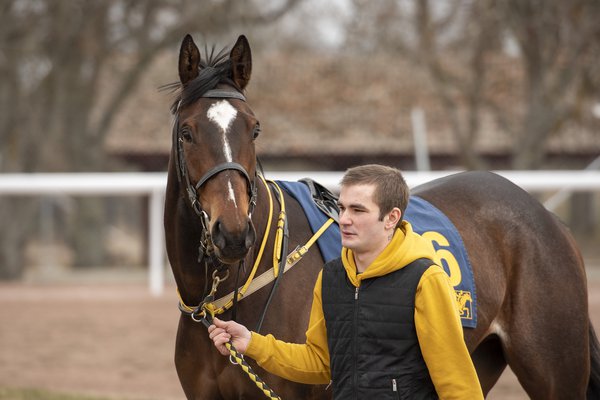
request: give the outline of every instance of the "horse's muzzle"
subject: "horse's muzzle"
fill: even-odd
[[[226,227],[219,218],[212,226],[211,233],[212,241],[214,246],[215,254],[220,261],[226,264],[233,264],[240,261],[245,258],[250,248],[254,245],[256,238],[256,232],[250,218],[249,218],[237,229],[233,230]]]

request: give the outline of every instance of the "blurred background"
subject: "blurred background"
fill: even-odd
[[[600,4],[589,0],[428,0],[367,0],[194,1],[172,0],[124,1],[87,1],[1,0],[0,15],[0,172],[67,172],[166,171],[171,139],[170,95],[157,88],[177,80],[177,54],[182,37],[190,32],[200,46],[230,47],[241,33],[249,38],[253,52],[254,72],[246,94],[264,129],[257,146],[265,170],[339,171],[360,163],[379,162],[406,169],[585,169],[600,155]],[[143,268],[146,264],[147,200],[140,196],[107,198],[67,196],[35,197],[0,197],[0,279],[35,278],[36,273],[52,274],[52,270],[109,266]],[[599,205],[596,193],[574,193],[556,210],[584,242],[597,242]],[[415,123],[424,128],[428,158],[425,167],[415,164]]]
[[[146,0],[0,0],[0,174],[43,172],[165,172],[171,144],[171,96],[158,88],[177,80],[177,57],[182,37],[190,32],[199,46],[219,49],[232,45],[241,33],[247,36],[252,47],[253,71],[246,97],[263,126],[256,150],[267,171],[341,171],[358,164],[374,162],[395,166],[405,171],[473,169],[514,170],[579,170],[600,168],[600,2],[591,0],[294,0]],[[37,283],[62,282],[88,276],[91,280],[140,278],[148,271],[148,196],[9,196],[0,194],[0,281]],[[598,191],[581,191],[563,197],[553,210],[571,227],[590,264],[600,265],[600,199]],[[557,193],[540,192],[533,194],[544,201]],[[417,159],[416,151],[425,152],[426,158]]]

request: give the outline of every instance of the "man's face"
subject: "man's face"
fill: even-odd
[[[350,249],[356,254],[375,252],[379,251],[387,245],[389,232],[385,230],[385,219],[380,221],[380,208],[373,202],[374,185],[364,185],[342,186],[338,202],[340,207],[340,227],[343,246]]]

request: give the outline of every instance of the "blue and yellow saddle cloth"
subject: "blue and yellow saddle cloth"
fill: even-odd
[[[456,293],[456,297],[459,307],[463,327],[475,328],[477,324],[476,293],[471,265],[462,239],[457,229],[444,213],[427,201],[417,196],[411,196],[408,206],[405,212],[405,220],[411,223],[414,231],[431,240],[436,252],[436,263],[442,267],[448,275]]]
[[[411,196],[404,218],[411,223],[414,231],[431,240],[437,255],[436,263],[441,266],[449,276],[456,293],[456,297],[461,314],[462,326],[475,329],[477,323],[476,294],[472,270],[466,250],[461,237],[453,223],[437,208],[425,200],[417,196]],[[329,218],[315,205],[308,187],[301,182],[276,181],[280,186],[300,203],[308,219],[312,232],[316,232]],[[317,243],[325,262],[339,257],[341,253],[341,243],[339,227],[333,223],[318,240]]]

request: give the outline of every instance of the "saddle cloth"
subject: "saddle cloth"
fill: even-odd
[[[432,204],[417,196],[411,196],[404,218],[411,223],[414,231],[431,240],[438,257],[436,261],[445,271],[449,276],[455,290],[463,327],[475,328],[477,324],[476,294],[472,268],[462,239],[457,229],[447,216]]]

